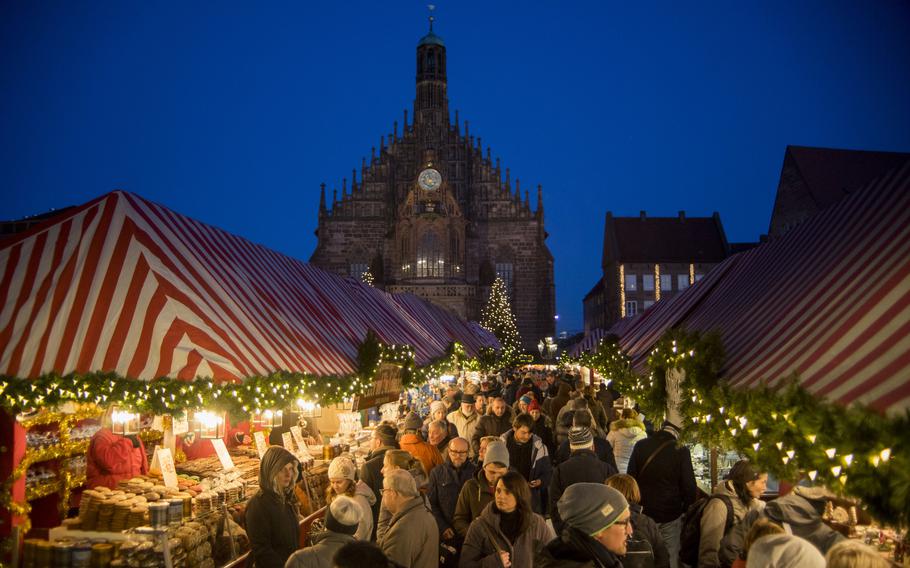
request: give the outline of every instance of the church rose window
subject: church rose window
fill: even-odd
[[[444,262],[441,248],[439,240],[436,234],[432,232],[427,232],[421,236],[418,247],[417,256],[417,277],[438,278],[442,277],[444,273]]]

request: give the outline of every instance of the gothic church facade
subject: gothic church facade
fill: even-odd
[[[470,134],[467,120],[461,129],[457,110],[453,122],[449,113],[447,93],[446,50],[442,39],[432,31],[432,21],[430,31],[417,45],[416,91],[411,124],[406,110],[400,134],[396,121],[393,131],[361,166],[360,178],[352,171],[350,190],[344,180],[340,195],[334,190],[329,204],[322,184],[317,229],[318,244],[309,262],[332,272],[358,278],[369,269],[376,286],[393,293],[411,293],[448,308],[464,318],[478,320],[495,276],[500,275],[507,284],[524,346],[532,352],[540,339],[554,334],[555,295],[552,256],[547,246],[541,185],[536,187],[536,207],[532,207],[527,189],[522,193],[518,179],[513,185],[508,168],[503,177],[499,160],[492,161],[489,147],[484,155],[480,138]]]

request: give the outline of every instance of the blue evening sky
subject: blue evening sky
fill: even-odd
[[[910,3],[898,0],[705,2],[438,1],[436,30],[448,47],[449,103],[528,189],[543,184],[550,247],[555,256],[559,329],[581,329],[581,299],[599,276],[604,214],[705,215],[719,211],[730,241],[753,241],[766,231],[786,144],[910,152]],[[306,261],[313,252],[320,181],[338,186],[413,104],[416,42],[427,30],[425,3],[409,1],[335,2],[146,1],[57,1],[5,0],[0,11],[0,219],[13,219],[84,202],[119,187]]]

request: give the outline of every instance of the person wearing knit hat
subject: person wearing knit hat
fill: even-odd
[[[578,483],[602,483],[617,472],[616,468],[610,464],[599,459],[594,450],[593,436],[590,429],[586,427],[576,427],[569,430],[569,441],[571,449],[570,457],[558,465],[555,469],[549,485],[549,508],[554,527],[559,532],[563,527],[563,521],[557,506],[557,502],[569,487]]]
[[[767,535],[758,539],[750,547],[746,565],[749,568],[824,568],[826,564],[825,559],[816,547],[806,540],[791,534]]]
[[[356,468],[351,458],[346,455],[342,455],[333,459],[328,470],[329,485],[326,490],[326,503],[331,505],[337,497],[344,496],[353,500],[361,510],[361,517],[355,536],[359,540],[369,540],[373,529],[372,506],[376,503],[377,497],[366,483],[357,480]]]
[[[596,566],[612,568],[622,568],[619,557],[626,554],[628,537],[632,534],[631,516],[628,503],[620,492],[601,483],[582,483],[570,485],[558,501],[558,511],[566,526],[562,533],[538,552],[534,566],[564,566],[560,562],[589,562]]]
[[[436,447],[423,440],[418,433],[422,427],[422,422],[416,412],[411,412],[406,418],[404,422],[404,433],[399,441],[400,448],[406,451],[421,462],[424,469],[425,474],[429,475],[433,468],[443,463],[443,459],[440,453]]]
[[[536,435],[541,439],[548,450],[548,454],[552,457],[556,454],[556,446],[552,423],[549,417],[542,412],[540,404],[537,400],[533,400],[528,406],[528,413],[534,421],[533,424],[532,433]]]
[[[421,432],[424,440],[429,441],[429,428],[430,424],[437,421],[442,422],[445,428],[444,442],[440,442],[434,443],[438,449],[443,448],[448,441],[458,436],[457,427],[446,419],[448,413],[446,404],[443,401],[437,400],[430,403],[430,412],[424,421]]]
[[[355,534],[362,519],[363,512],[358,504],[353,500],[344,496],[340,496],[333,500],[326,510],[325,517],[325,532],[315,535],[312,546],[296,551],[288,560],[284,568],[315,568],[325,566],[331,566],[333,557],[344,545],[355,541]]]
[[[500,440],[495,440],[488,443],[483,463],[474,476],[463,485],[457,499],[453,521],[453,525],[456,532],[462,539],[466,536],[468,528],[472,522],[494,498],[495,487],[499,479],[509,471],[509,452],[504,442]]]

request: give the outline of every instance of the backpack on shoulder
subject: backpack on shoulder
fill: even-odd
[[[689,507],[683,517],[680,539],[679,561],[693,567],[698,565],[700,540],[701,536],[701,522],[704,510],[709,502],[713,499],[721,499],[726,506],[727,513],[724,531],[725,536],[729,531],[734,523],[734,514],[732,502],[727,495],[712,495],[698,500]]]

